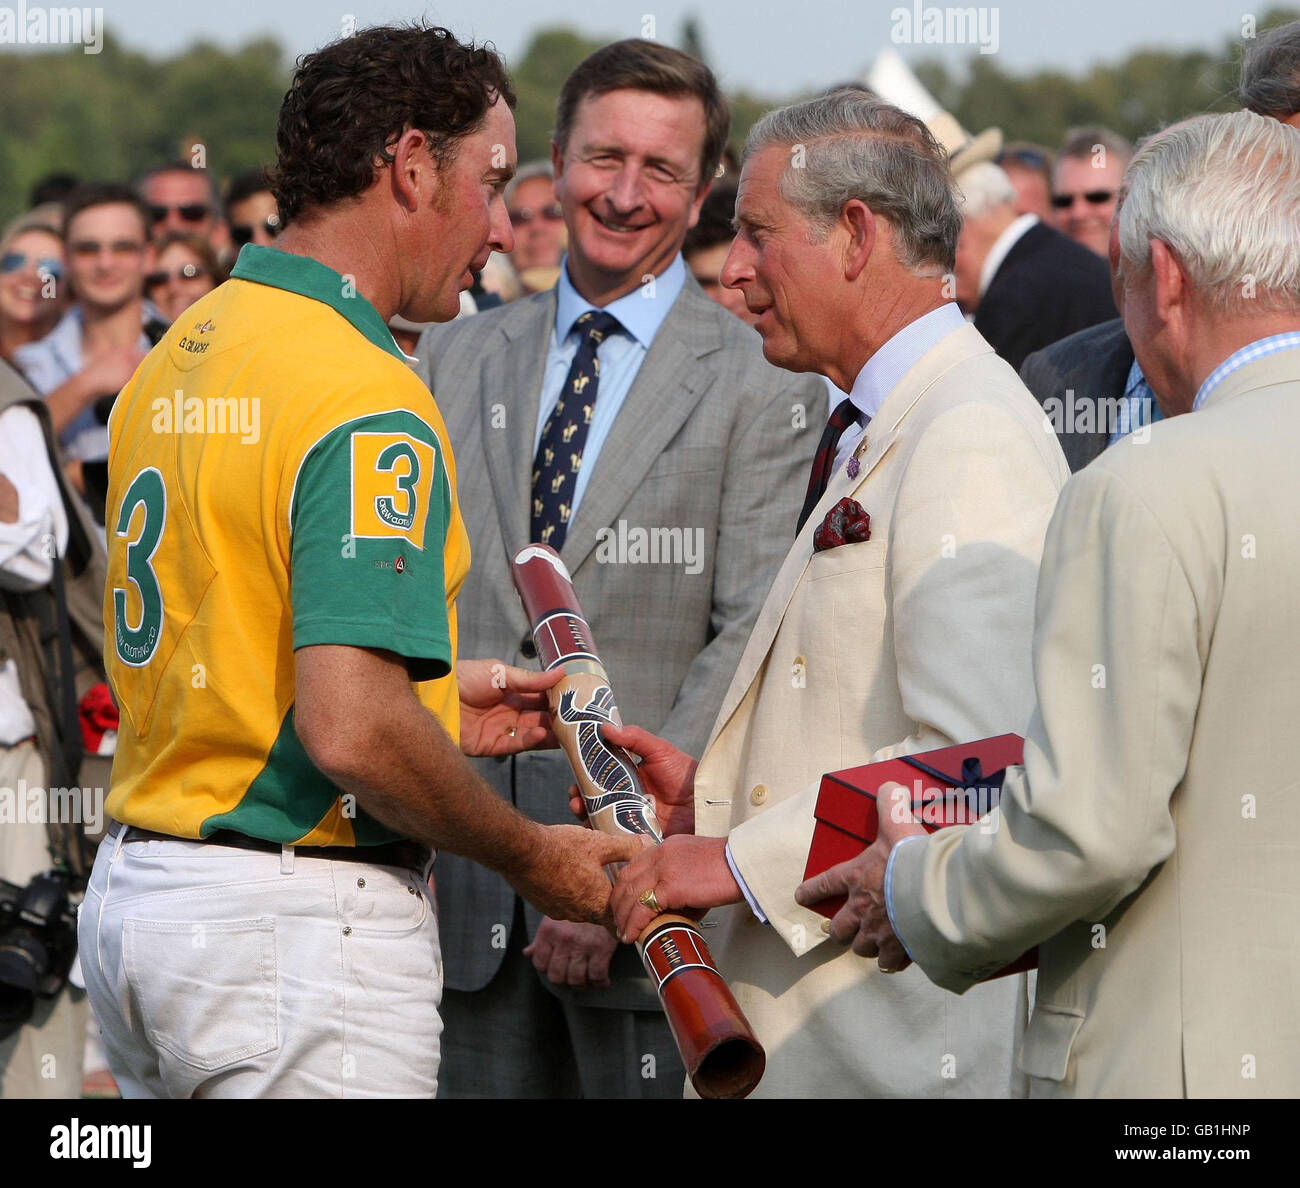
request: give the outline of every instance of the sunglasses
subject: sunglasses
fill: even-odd
[[[190,280],[210,275],[208,270],[192,263],[187,263],[175,271],[158,270],[147,274],[144,279],[145,288],[153,288],[171,281],[183,279]]]
[[[1035,169],[1041,169],[1048,163],[1045,154],[1032,150],[1019,149],[1001,152],[996,159],[996,164],[1001,165],[1005,162],[1009,161],[1021,163]]]
[[[0,257],[0,273],[7,274],[19,271],[34,263],[40,277],[51,277],[57,281],[63,278],[63,262],[54,258],[35,258],[19,252],[9,252]]]
[[[1095,190],[1084,192],[1080,195],[1072,194],[1052,194],[1051,203],[1054,208],[1063,210],[1072,206],[1075,198],[1081,195],[1089,205],[1101,205],[1111,201],[1115,198],[1116,192],[1112,190]]]
[[[242,247],[252,242],[256,229],[256,224],[232,224],[230,228],[231,238],[235,245]],[[263,222],[262,227],[272,238],[277,237],[282,228],[279,216],[275,214],[270,216]]]
[[[189,223],[198,223],[205,219],[210,213],[210,207],[203,203],[194,203],[171,206],[150,204],[148,208],[151,220],[155,224],[164,221],[171,211],[178,212],[182,220]]]
[[[562,220],[563,216],[562,206],[558,203],[554,203],[542,207],[537,210],[530,208],[518,208],[507,211],[512,224],[525,225],[540,217],[549,221]]]
[[[73,241],[68,247],[70,254],[84,258],[96,257],[106,250],[111,251],[114,255],[126,257],[140,254],[144,249],[144,244],[136,241],[119,240],[108,243],[97,241]]]

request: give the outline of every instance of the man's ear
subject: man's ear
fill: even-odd
[[[411,128],[402,133],[389,149],[393,158],[390,174],[393,195],[402,207],[411,213],[417,210],[422,200],[428,202],[436,191],[439,181],[434,161],[430,152],[428,136],[421,129]]]
[[[1191,291],[1185,271],[1175,255],[1165,243],[1153,237],[1150,241],[1150,255],[1155,297],[1155,309],[1159,321],[1164,324],[1182,320],[1186,310],[1186,305]]]
[[[690,210],[688,222],[688,229],[694,228],[698,223],[703,204],[712,188],[712,181],[708,181],[694,196]]]
[[[875,217],[869,207],[859,199],[851,199],[842,210],[840,220],[847,232],[848,237],[844,255],[845,280],[855,281],[866,266],[875,248],[878,233]]]

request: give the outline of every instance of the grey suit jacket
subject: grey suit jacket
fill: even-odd
[[[772,578],[790,544],[822,422],[825,394],[821,378],[781,372],[764,361],[759,335],[709,300],[690,277],[651,346],[602,449],[561,551],[605,662],[623,719],[659,733],[699,756]],[[421,369],[446,420],[457,465],[459,502],[472,549],[471,571],[459,597],[460,654],[534,665],[529,628],[509,576],[508,559],[528,541],[534,440],[544,366],[555,316],[555,290],[425,332],[417,348]],[[446,986],[459,990],[482,989],[500,967],[517,896],[503,878],[476,864],[449,854],[439,856],[436,869]],[[573,823],[566,801],[573,774],[561,752],[479,761],[480,772],[499,794],[542,823]],[[678,529],[701,549],[694,563],[640,563],[616,553],[597,534],[625,530]],[[579,992],[584,1003],[621,1008],[658,1008],[633,948],[623,945],[615,956],[611,990]],[[528,930],[535,933],[539,917],[528,907]]]
[[[1072,473],[1084,468],[1107,448],[1112,428],[1108,414],[1122,397],[1134,354],[1121,319],[1115,319],[1070,335],[1025,358],[1019,376],[1048,414]]]

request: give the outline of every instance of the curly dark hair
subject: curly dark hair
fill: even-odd
[[[440,170],[452,162],[460,140],[476,131],[499,96],[513,109],[517,100],[504,65],[492,46],[460,42],[446,28],[414,24],[367,28],[300,58],[279,113],[277,136],[278,163],[268,176],[283,222],[288,223],[308,207],[329,205],[360,194],[374,182],[378,168],[394,159],[387,147],[407,129],[419,128],[429,136],[435,161]]]

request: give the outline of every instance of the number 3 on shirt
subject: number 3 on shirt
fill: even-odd
[[[117,538],[126,538],[137,507],[143,506],[143,522],[138,538],[126,544],[126,577],[137,593],[141,609],[137,623],[127,622],[128,589],[114,586],[113,595],[116,652],[122,662],[133,667],[144,667],[153,658],[161,638],[164,614],[162,590],[152,563],[165,527],[167,508],[166,492],[162,476],[156,468],[150,467],[141,471],[130,484],[123,499],[115,527]]]

